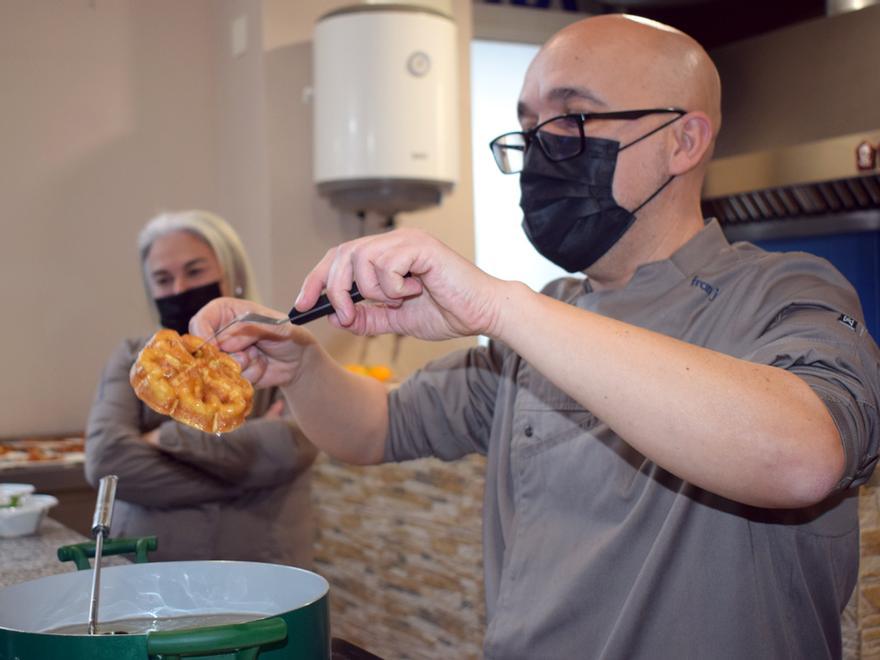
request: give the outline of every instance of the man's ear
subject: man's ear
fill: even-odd
[[[670,158],[670,174],[681,175],[686,173],[698,165],[711,147],[713,140],[713,130],[711,121],[705,113],[696,110],[683,116],[673,125],[676,144]]]

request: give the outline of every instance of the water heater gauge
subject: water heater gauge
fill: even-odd
[[[407,68],[412,75],[419,77],[426,75],[429,71],[431,65],[429,56],[426,53],[418,51],[409,56],[407,63]]]

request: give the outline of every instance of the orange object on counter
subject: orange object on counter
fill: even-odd
[[[368,368],[368,374],[372,377],[383,382],[390,380],[392,378],[393,374],[392,370],[386,365],[375,365]]]
[[[368,369],[363,365],[354,363],[350,363],[345,365],[344,364],[344,368],[350,372],[365,376],[369,376]]]
[[[343,366],[348,370],[357,374],[370,377],[383,382],[390,380],[394,376],[391,368],[386,365],[366,365],[355,363],[350,363]]]

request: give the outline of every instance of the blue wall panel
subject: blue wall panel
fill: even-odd
[[[877,340],[880,329],[880,249],[880,231],[797,238],[790,238],[755,241],[757,245],[772,251],[801,251],[808,252],[827,259],[849,280],[858,291],[865,316],[865,321],[873,337]]]

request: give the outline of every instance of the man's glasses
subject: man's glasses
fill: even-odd
[[[583,152],[586,134],[585,123],[592,120],[633,120],[652,114],[675,113],[676,117],[656,128],[641,139],[663,128],[685,114],[687,111],[677,108],[656,108],[648,109],[610,112],[567,114],[551,118],[526,131],[515,131],[504,134],[489,142],[496,163],[501,171],[507,174],[521,172],[525,153],[534,140],[550,161],[562,161],[579,156]]]

